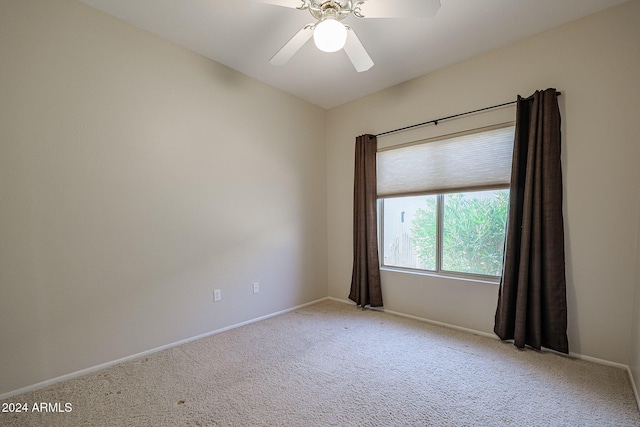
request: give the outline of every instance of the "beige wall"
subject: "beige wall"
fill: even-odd
[[[640,218],[639,216],[637,235],[637,239],[636,254],[637,258],[636,265],[635,292],[634,307],[632,321],[632,333],[630,342],[631,347],[629,365],[634,381],[636,397],[640,406],[640,395],[638,394],[640,385]]]
[[[565,214],[570,350],[575,353],[624,364],[628,363],[636,263],[636,230],[639,216],[637,184],[640,180],[640,124],[637,103],[640,98],[640,57],[637,53],[640,39],[640,1],[632,1],[614,8],[449,67],[329,111],[327,132],[328,182],[329,295],[336,298],[347,299],[351,274],[353,151],[355,136],[365,133],[377,133],[428,120],[513,100],[517,93],[528,97],[534,90],[555,87],[563,93],[560,99],[562,116]],[[497,285],[389,272],[382,272],[383,292],[386,309],[492,334],[497,295]],[[379,140],[385,145],[492,123],[513,120],[515,109],[511,108],[458,120]]]
[[[325,121],[325,111],[135,28],[80,3],[66,0],[0,0],[0,394],[308,302],[327,296]],[[222,302],[212,302],[213,289],[222,289]],[[252,294],[252,282],[261,282],[260,294]]]

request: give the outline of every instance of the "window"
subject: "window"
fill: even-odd
[[[383,266],[465,276],[470,275],[493,279],[501,274],[509,196],[509,185],[514,128],[510,125],[485,129],[383,150],[378,153],[378,180],[381,262]]]
[[[383,254],[382,260],[383,266],[424,270],[438,272],[460,273],[487,276],[497,276],[501,275],[509,192],[508,188],[498,190],[381,199],[381,206]]]

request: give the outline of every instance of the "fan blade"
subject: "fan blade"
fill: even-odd
[[[270,60],[269,62],[274,65],[283,65],[312,37],[315,24],[307,24],[286,43]]]
[[[273,5],[285,7],[295,8],[299,8],[303,7],[305,3],[304,2],[303,0],[252,0],[258,3],[261,3]]]
[[[359,5],[359,13],[365,18],[398,18],[421,17],[434,17],[441,5],[439,0],[398,0],[394,1],[388,0],[368,0]]]
[[[347,55],[358,72],[363,72],[369,70],[374,64],[371,58],[351,27],[345,25],[348,31],[346,43],[344,49]]]

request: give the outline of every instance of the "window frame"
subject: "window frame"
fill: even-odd
[[[379,266],[381,270],[393,271],[439,277],[443,277],[461,279],[495,284],[499,284],[502,276],[496,276],[473,273],[446,270],[442,268],[443,248],[443,239],[444,199],[445,195],[454,194],[459,194],[459,192],[453,192],[449,193],[439,193],[435,194],[429,193],[409,195],[393,197],[380,197],[377,202],[378,232],[378,244],[380,249]],[[432,195],[437,196],[436,201],[437,205],[436,214],[436,262],[435,270],[429,270],[416,268],[387,265],[384,262],[384,255],[385,251],[384,240],[384,200],[392,198],[401,198],[419,196],[427,196]],[[477,191],[506,190],[510,189],[509,185],[494,186],[483,190],[466,191],[470,193]],[[505,228],[505,238],[506,236],[506,226]]]

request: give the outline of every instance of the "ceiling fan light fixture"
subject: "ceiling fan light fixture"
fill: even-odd
[[[347,37],[347,28],[340,22],[332,17],[328,17],[317,23],[313,32],[314,42],[317,48],[325,52],[335,52],[343,48],[345,45]]]

